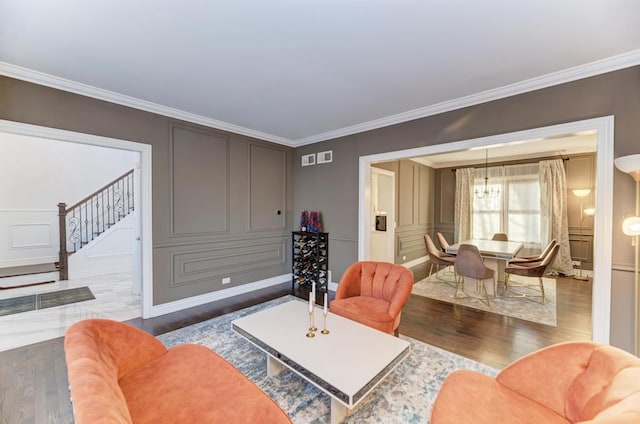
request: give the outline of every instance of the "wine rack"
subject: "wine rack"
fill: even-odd
[[[315,281],[317,291],[328,292],[329,264],[328,266],[329,250],[329,233],[317,232],[293,231],[292,234],[292,290],[294,290],[296,285],[307,287],[310,291]]]

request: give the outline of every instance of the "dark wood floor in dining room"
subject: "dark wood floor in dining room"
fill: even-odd
[[[403,311],[400,333],[499,369],[504,367],[515,359],[540,348],[561,341],[591,339],[591,283],[567,278],[559,278],[557,285],[557,327],[547,326],[422,297],[412,295]],[[72,423],[62,337],[0,353],[0,423]],[[152,334],[157,335],[209,319],[291,293],[291,283],[285,283],[273,287],[150,319],[135,319],[127,322]],[[428,267],[424,264],[413,268],[416,282],[427,276]],[[306,299],[309,293],[304,289],[297,289],[294,294]]]

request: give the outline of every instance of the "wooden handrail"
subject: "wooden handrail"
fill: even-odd
[[[78,207],[90,199],[108,188],[120,180],[125,178],[132,174],[133,174],[134,170],[132,168],[131,170],[110,182],[106,184],[102,187],[91,194],[87,196],[72,206],[67,209],[67,213]]]

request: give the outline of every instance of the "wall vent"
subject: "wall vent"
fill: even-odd
[[[323,151],[325,152],[321,152],[317,153],[317,163],[319,164],[332,162],[332,151]]]
[[[306,166],[315,165],[315,154],[306,154],[308,155],[303,155],[301,159],[301,164],[303,167]]]

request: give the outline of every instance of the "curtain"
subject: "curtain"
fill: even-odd
[[[525,251],[541,250],[547,245],[542,243],[541,230],[540,172],[538,163],[524,163],[526,164],[504,165],[504,209],[507,213],[505,225],[503,229],[508,235],[510,240],[523,242]]]
[[[455,200],[454,223],[454,244],[471,238],[471,211],[472,213],[471,193],[474,182],[474,168],[464,168],[462,169],[456,169],[456,193]]]
[[[552,239],[556,239],[561,247],[557,257],[550,270],[569,276],[574,274],[571,258],[568,227],[566,177],[563,162],[560,158],[559,160],[539,161],[541,216],[541,231],[543,247]]]

